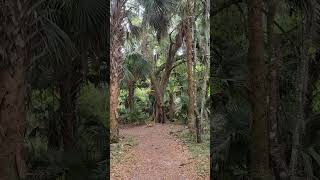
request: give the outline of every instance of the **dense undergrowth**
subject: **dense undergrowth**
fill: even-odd
[[[64,150],[61,140],[62,136],[61,131],[62,125],[61,118],[59,114],[58,97],[56,97],[49,91],[33,91],[31,109],[28,120],[29,124],[26,141],[28,145],[29,153],[28,164],[31,168],[27,179],[54,180],[101,180],[106,178],[108,173],[105,169],[108,169],[108,157],[107,153],[109,148],[107,141],[109,135],[107,118],[108,113],[107,108],[107,91],[106,87],[98,88],[89,83],[82,88],[79,98],[77,122],[75,126],[75,134],[76,140],[74,149],[67,151]],[[55,139],[57,143],[53,147],[49,140],[51,138]]]

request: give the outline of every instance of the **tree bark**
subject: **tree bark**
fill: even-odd
[[[111,79],[110,84],[110,128],[111,138],[110,136],[111,142],[118,142],[119,140],[118,119],[118,114],[117,110],[118,104],[118,98],[120,90],[119,85],[118,83],[114,82],[113,83]]]
[[[124,30],[122,24],[124,17],[124,5],[125,1],[121,0],[112,0],[111,5],[112,10],[111,17],[111,38],[110,70],[111,73],[110,78],[110,131],[111,135],[110,138],[111,142],[119,142],[118,119],[118,114],[117,110],[118,104],[118,98],[120,91],[120,82],[123,75],[122,73],[123,65],[123,59],[122,48],[124,41]]]
[[[24,143],[24,139],[26,131],[26,118],[27,106],[29,95],[27,79],[27,69],[31,63],[30,46],[29,41],[27,41],[27,37],[34,31],[32,26],[28,26],[34,21],[35,16],[33,12],[26,14],[21,13],[24,9],[28,11],[33,4],[34,3],[25,4],[25,2],[20,0],[12,0],[8,1],[0,1],[0,74],[0,180],[15,180],[24,179],[26,176],[27,168],[25,160],[27,150]]]
[[[204,22],[205,26],[204,27],[205,40],[204,51],[204,56],[203,56],[205,64],[204,78],[202,86],[201,104],[200,115],[200,132],[202,132],[202,128],[201,124],[204,122],[205,116],[204,118],[205,112],[205,105],[207,98],[209,74],[210,68],[210,63],[209,61],[210,57],[209,53],[210,53],[209,45],[210,41],[209,35],[210,35],[210,11],[210,2],[211,1],[207,0],[205,2],[205,6],[204,17],[205,15]]]
[[[17,180],[24,177],[27,170],[24,153],[26,149],[24,145],[24,138],[26,131],[26,105],[27,91],[25,77],[26,76],[25,69],[23,62],[18,62],[15,66],[13,72],[5,71],[0,71],[0,179],[5,180]],[[23,61],[23,54],[17,54],[20,61]]]
[[[74,149],[75,145],[74,129],[75,117],[75,98],[72,93],[72,89],[71,85],[73,84],[71,81],[71,75],[72,74],[68,73],[65,78],[65,79],[60,82],[60,88],[59,86],[60,94],[60,109],[62,121],[62,127],[61,129],[63,144],[64,151],[69,151]]]
[[[187,85],[188,85],[187,89],[188,97],[189,97],[188,102],[188,110],[187,114],[188,118],[188,125],[191,130],[195,130],[195,117],[194,113],[195,105],[194,86],[193,77],[193,58],[192,49],[193,51],[192,44],[193,39],[192,36],[192,15],[193,9],[191,0],[187,0],[187,4],[186,11],[187,9],[186,16],[186,27],[185,25],[186,30],[186,34],[185,41],[187,49]]]
[[[78,126],[77,121],[77,112],[78,110],[77,105],[81,84],[84,79],[84,74],[83,69],[85,68],[83,65],[84,63],[80,61],[69,59],[65,59],[63,63],[56,66],[55,73],[60,71],[61,75],[57,83],[59,96],[59,103],[60,107],[59,108],[61,116],[62,124],[61,130],[63,146],[64,151],[70,151],[74,150],[76,143],[77,130]],[[86,58],[81,58],[84,59]]]
[[[273,178],[270,167],[269,146],[269,141],[266,99],[267,101],[266,80],[266,66],[264,60],[263,34],[262,29],[262,18],[263,0],[248,0],[248,38],[249,42],[248,57],[249,80],[248,84],[249,94],[249,101],[251,105],[250,137],[249,154],[249,171],[250,177],[254,180],[272,180]]]
[[[154,115],[155,121],[157,121],[159,123],[165,123],[167,120],[166,113],[165,113],[163,97],[164,97],[164,89],[166,89],[162,86],[161,85],[154,75],[153,73],[151,76],[152,85],[153,85],[155,99],[154,106]]]

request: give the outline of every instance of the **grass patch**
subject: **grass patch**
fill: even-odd
[[[202,143],[196,143],[196,139],[195,135],[191,134],[188,129],[184,129],[184,130],[175,131],[170,133],[182,140],[183,143],[187,146],[190,153],[195,162],[195,169],[198,176],[205,177],[209,176],[210,170],[210,136],[209,132],[202,135]]]
[[[125,138],[121,138],[119,142],[119,143],[110,144],[110,162],[111,166],[115,163],[120,162],[124,154],[130,150],[132,148],[137,145],[137,143],[133,137],[127,137]]]

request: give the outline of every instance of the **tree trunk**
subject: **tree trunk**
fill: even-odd
[[[23,64],[23,54],[15,54],[19,56],[19,61],[13,68],[15,69],[11,72],[8,72],[12,69],[8,70],[0,71],[0,180],[16,180],[24,178],[27,170],[24,154],[26,150],[24,144],[24,138],[26,131],[26,105],[27,91],[25,77],[26,77],[25,68]]]
[[[180,47],[181,47],[184,34],[183,27],[181,23],[177,29],[178,32],[175,38],[175,40],[173,43],[171,37],[170,38],[170,43],[167,56],[166,58],[165,67],[164,71],[160,73],[160,75],[156,73],[155,66],[155,62],[151,60],[153,59],[149,54],[147,37],[143,36],[142,48],[143,54],[148,59],[150,60],[153,68],[152,69],[152,73],[151,71],[150,76],[152,87],[154,91],[153,96],[154,94],[154,110],[153,114],[154,116],[154,120],[160,123],[164,123],[166,122],[166,118],[163,99],[164,99],[164,93],[167,86],[172,69],[175,62],[175,57],[176,53]]]
[[[153,86],[155,99],[154,110],[154,117],[156,122],[160,123],[164,123],[168,120],[167,119],[164,107],[164,99],[163,101],[164,93],[164,87],[162,87],[160,83],[156,80],[154,75],[151,75],[152,82]]]
[[[312,37],[314,25],[314,19],[315,13],[314,11],[315,3],[313,0],[308,0],[306,3],[309,10],[305,12],[306,18],[303,27],[303,34],[302,41],[303,41],[301,57],[300,61],[298,64],[297,82],[296,107],[296,122],[292,140],[292,147],[290,163],[290,170],[291,180],[299,179],[299,174],[304,174],[304,179],[306,176],[301,168],[298,168],[298,161],[301,157],[301,151],[298,149],[301,144],[301,139],[305,129],[304,125],[306,118],[306,111],[308,86],[309,80],[309,65],[311,58],[311,54],[309,54],[309,50],[312,46]]]
[[[111,142],[118,142],[119,138],[118,123],[118,115],[117,111],[118,103],[118,98],[120,90],[119,85],[118,83],[111,80],[110,83],[110,128],[111,138],[110,136]]]
[[[251,105],[250,140],[249,151],[249,171],[250,177],[254,180],[272,180],[273,178],[271,172],[269,158],[269,141],[266,99],[267,101],[266,80],[266,66],[264,60],[263,34],[262,29],[262,16],[263,0],[248,0],[248,38],[249,42],[248,57],[249,80],[248,84],[249,92],[249,101]]]
[[[60,149],[60,145],[61,139],[59,135],[58,124],[57,120],[54,118],[50,118],[48,128],[48,148],[51,149],[58,150]]]
[[[280,99],[279,94],[279,80],[280,76],[279,75],[281,59],[280,59],[278,54],[279,52],[278,42],[275,42],[276,40],[274,32],[274,20],[276,12],[277,3],[276,0],[271,0],[267,2],[268,7],[267,20],[268,49],[270,81],[269,82],[268,93],[269,101],[268,114],[270,133],[269,131],[271,161],[273,165],[275,174],[278,179],[284,180],[288,179],[288,170],[287,165],[284,158],[283,149],[279,141],[278,128],[278,112]]]
[[[30,45],[26,38],[35,31],[30,24],[33,22],[35,17],[33,12],[29,13],[20,13],[24,10],[29,11],[29,7],[33,6],[33,2],[25,4],[25,3],[19,0],[12,0],[8,1],[0,1],[0,74],[0,180],[15,180],[24,179],[26,175],[27,169],[25,158],[27,150],[24,143],[24,139],[26,131],[26,117],[28,98],[29,96],[27,80],[27,69],[31,63],[30,49]]]
[[[188,88],[187,86],[188,100],[188,125],[191,130],[195,130],[195,118],[194,114],[195,102],[194,90],[193,73],[193,58],[192,49],[193,51],[192,44],[193,39],[192,36],[192,14],[193,10],[192,5],[192,1],[188,0],[186,10],[187,8],[186,16],[187,14],[186,21],[186,34],[185,41],[187,49],[187,80]]]
[[[60,82],[60,88],[59,86],[60,94],[60,109],[62,121],[62,127],[61,132],[62,130],[62,136],[64,151],[69,151],[73,149],[74,149],[75,143],[74,132],[75,114],[75,100],[73,97],[71,84],[72,86],[71,78],[71,74],[68,73],[65,79]]]
[[[197,56],[197,44],[199,43],[200,39],[198,41],[197,36],[197,31],[195,19],[192,22],[192,37],[193,43],[192,41],[193,47],[193,54],[192,58],[193,66],[192,72],[193,70],[193,82],[194,88],[193,86],[194,94],[194,102],[195,106],[194,108],[196,111],[198,104],[198,99],[197,95],[198,91],[197,83],[194,83],[194,81],[198,82],[197,78],[197,74],[196,69],[198,57]],[[193,10],[193,14],[195,14],[195,7]],[[196,121],[196,119],[194,120]],[[194,122],[196,123],[198,122]]]
[[[59,131],[58,127],[59,121],[55,120],[58,118],[50,118],[48,126],[48,148],[50,149],[59,150],[61,145],[61,137],[59,135]],[[51,90],[51,96],[54,97],[55,93],[55,87],[53,86]],[[53,98],[52,105],[53,109],[55,106],[55,98]],[[57,112],[53,112],[54,114]]]
[[[195,117],[195,123],[196,137],[196,141],[197,143],[201,143],[202,142],[201,131],[201,127],[200,114],[197,109],[196,107],[195,109],[195,113],[194,111]]]
[[[78,127],[77,120],[77,105],[81,84],[83,81],[84,74],[83,71],[84,68],[83,63],[75,60],[66,59],[61,65],[57,66],[57,71],[62,70],[63,76],[59,79],[58,83],[59,95],[60,96],[59,103],[60,107],[59,109],[61,114],[62,124],[61,130],[63,146],[64,151],[69,151],[74,150],[76,144],[77,128]]]
[[[112,10],[111,17],[111,39],[110,70],[111,73],[110,78],[110,134],[111,132],[110,138],[111,142],[118,142],[119,138],[118,123],[118,114],[117,110],[118,104],[118,98],[120,91],[120,82],[123,75],[122,73],[123,65],[122,48],[124,41],[124,30],[122,24],[124,16],[124,0],[112,0],[111,5]]]
[[[226,124],[227,121],[225,116],[227,111],[226,107],[228,99],[227,99],[226,95],[223,90],[219,92],[215,91],[214,87],[214,82],[218,81],[214,80],[215,76],[213,68],[211,74],[213,75],[210,80],[211,88],[211,107],[212,113],[210,113],[210,119],[212,119],[212,123],[210,123],[210,138],[211,158],[211,167],[213,172],[212,175],[213,179],[218,180],[225,180],[226,176],[224,175],[227,158],[228,155],[224,149],[228,145],[229,141],[228,140],[230,136],[227,132]]]
[[[204,31],[205,37],[204,54],[203,58],[204,58],[205,65],[204,78],[202,86],[201,104],[200,115],[200,131],[202,132],[203,130],[201,126],[201,123],[203,123],[205,118],[205,104],[207,99],[208,85],[210,67],[210,63],[209,61],[210,57],[209,53],[210,53],[209,45],[210,41],[210,28],[209,30],[210,22],[209,16],[210,18],[210,2],[211,1],[207,0],[205,2],[205,9],[204,16],[205,14],[204,23],[205,24]]]

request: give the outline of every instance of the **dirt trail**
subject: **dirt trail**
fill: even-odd
[[[170,131],[174,131],[183,128],[183,126],[168,124],[157,124],[151,127],[143,126],[139,126],[122,129],[120,129],[120,135],[126,138],[133,137],[137,145],[135,146],[125,154],[121,161],[112,166],[111,173],[111,179],[114,180],[191,180],[202,179],[197,177],[194,168],[194,164],[188,151],[181,141],[170,135]]]

